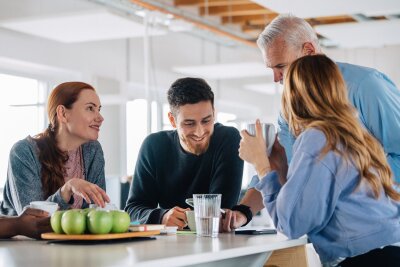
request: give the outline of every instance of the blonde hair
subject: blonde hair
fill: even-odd
[[[335,63],[324,55],[314,55],[300,58],[294,61],[289,68],[286,75],[283,95],[282,99],[283,115],[287,121],[292,132],[297,136],[307,128],[317,128],[325,134],[327,142],[321,154],[321,158],[331,150],[344,157],[347,162],[351,161],[359,171],[361,179],[358,184],[364,179],[370,184],[375,198],[379,197],[382,188],[387,196],[395,200],[400,200],[400,194],[393,189],[394,183],[391,170],[387,162],[385,154],[379,142],[363,128],[358,119],[357,113],[348,100],[346,86],[341,74]]]

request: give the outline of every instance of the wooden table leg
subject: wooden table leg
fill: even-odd
[[[306,245],[301,245],[303,246],[300,246],[289,248],[274,251],[267,261],[264,265],[264,267],[306,267],[308,266],[306,250]]]

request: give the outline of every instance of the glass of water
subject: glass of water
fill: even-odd
[[[218,237],[219,227],[221,199],[221,194],[193,194],[194,208],[195,214],[196,230],[197,236]]]

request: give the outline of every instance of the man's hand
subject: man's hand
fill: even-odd
[[[16,220],[17,234],[27,236],[33,238],[40,239],[41,233],[53,231],[50,225],[50,219],[49,215],[46,211],[30,208],[26,208],[22,213]]]
[[[176,206],[168,211],[169,212],[165,213],[162,219],[162,224],[164,224],[167,226],[178,226],[178,229],[181,230],[187,225],[187,220],[186,216],[185,211],[190,210],[189,208],[184,209]]]
[[[226,232],[231,232],[245,224],[247,221],[247,219],[245,215],[238,211],[234,211],[227,209],[225,209],[226,213],[222,216],[220,226],[221,231]]]
[[[277,172],[279,176],[279,180],[282,185],[287,182],[286,181],[287,173],[288,169],[288,165],[285,151],[284,147],[280,144],[277,135],[272,149],[271,155],[269,156],[269,160],[272,171],[273,170],[277,171]]]

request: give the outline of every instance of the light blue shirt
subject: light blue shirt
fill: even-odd
[[[400,241],[400,204],[388,198],[381,189],[380,197],[376,200],[368,183],[363,180],[357,188],[360,178],[359,172],[352,163],[347,163],[344,158],[330,150],[322,159],[320,154],[326,143],[326,138],[322,131],[315,129],[308,129],[298,136],[293,148],[293,158],[289,166],[286,183],[281,187],[276,171],[270,172],[255,187],[262,194],[264,204],[272,218],[277,229],[290,238],[298,238],[307,234],[319,255],[322,262],[329,262],[342,258],[351,257],[365,253],[373,249],[392,244]]]
[[[384,74],[374,69],[343,63],[337,63],[340,70],[347,85],[349,100],[359,113],[359,119],[367,130],[380,142],[383,147],[395,179],[398,182],[400,182],[400,91],[392,81]],[[280,130],[278,134],[280,143],[285,149],[288,161],[292,159],[292,148],[295,140],[294,136],[290,133],[287,122],[280,115],[278,122]]]

